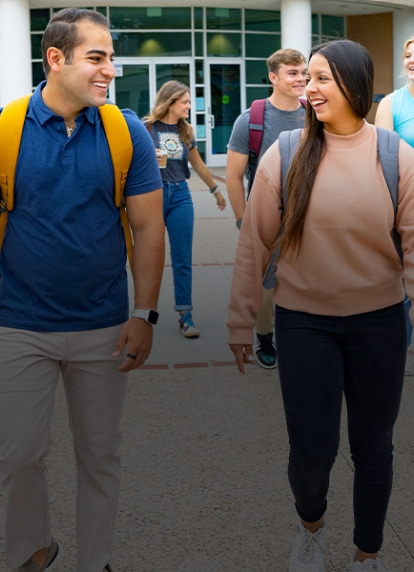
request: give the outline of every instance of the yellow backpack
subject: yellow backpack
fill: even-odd
[[[6,105],[0,115],[0,187],[1,191],[0,202],[0,249],[2,243],[7,221],[8,212],[12,211],[14,207],[14,180],[17,160],[23,128],[29,102],[31,96],[27,95]],[[123,115],[117,106],[110,104],[106,104],[98,108],[108,142],[114,170],[115,190],[114,200],[115,204],[120,210],[120,216],[124,231],[129,263],[132,270],[132,260],[133,240],[125,205],[124,191],[128,170],[132,159],[133,149],[132,142],[128,126]]]

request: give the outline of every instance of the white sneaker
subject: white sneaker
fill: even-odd
[[[296,534],[289,564],[289,572],[325,572],[323,560],[324,548],[327,531],[326,521],[322,528],[317,532],[313,534],[304,527],[299,520],[297,527]]]
[[[196,328],[192,320],[192,315],[190,311],[188,311],[185,313],[180,315],[179,320],[179,327],[182,334],[187,338],[200,337],[200,330]]]
[[[356,551],[355,549],[351,557],[349,572],[390,572],[388,567],[384,560],[378,557],[375,559],[367,559],[363,562],[356,562],[355,559]]]

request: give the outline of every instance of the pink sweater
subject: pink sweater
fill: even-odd
[[[375,127],[365,122],[360,131],[346,137],[325,132],[327,148],[317,174],[304,227],[302,245],[297,258],[293,259],[289,254],[278,262],[277,281],[274,293],[274,302],[284,308],[322,315],[344,316],[367,312],[386,307],[402,301],[404,295],[402,282],[403,270],[391,236],[394,223],[394,212],[377,153],[377,137]],[[235,262],[227,320],[229,343],[252,344],[254,326],[262,295],[261,280],[273,245],[279,232],[281,207],[280,162],[279,148],[277,140],[262,157],[248,203],[240,233]],[[399,158],[400,179],[398,201],[397,228],[402,240],[404,255],[404,277],[406,290],[410,298],[414,301],[414,149],[401,140]]]

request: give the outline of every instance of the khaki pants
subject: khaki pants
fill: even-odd
[[[27,561],[36,550],[50,545],[52,535],[49,518],[49,506],[46,478],[46,460],[50,447],[50,431],[54,405],[54,397],[59,375],[63,377],[74,444],[77,469],[77,572],[101,572],[111,557],[120,478],[119,446],[121,441],[120,419],[125,395],[127,376],[116,369],[124,358],[111,358],[122,325],[91,331],[64,333],[41,333],[0,327],[0,477],[6,513],[5,552],[8,565],[16,567]]]
[[[267,334],[271,332],[274,333],[274,313],[275,305],[273,299],[273,290],[268,290],[264,288],[262,290],[262,301],[261,306],[258,313],[255,328],[257,334],[263,335]]]

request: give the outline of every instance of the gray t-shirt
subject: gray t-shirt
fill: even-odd
[[[265,105],[263,138],[259,154],[259,159],[275,140],[277,140],[281,132],[293,130],[304,126],[306,110],[302,105],[296,111],[283,111],[276,108],[267,100]],[[227,147],[232,150],[245,155],[249,155],[249,135],[250,107],[240,115],[236,120]],[[250,170],[248,165],[246,173],[246,177],[249,179]]]

